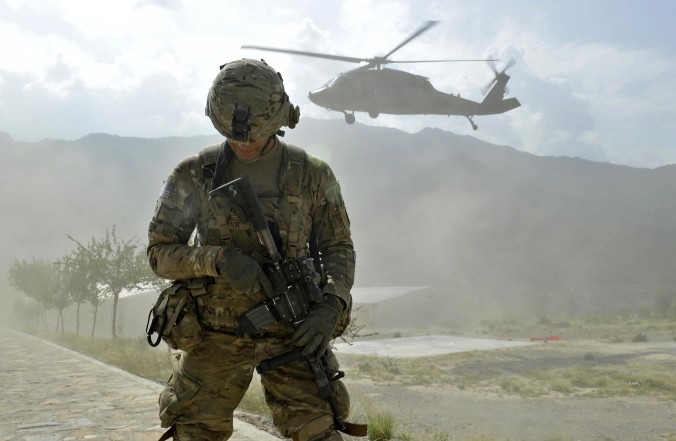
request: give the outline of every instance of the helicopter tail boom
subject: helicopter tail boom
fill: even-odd
[[[509,99],[493,100],[487,102],[485,98],[480,105],[478,110],[477,115],[486,115],[499,114],[507,112],[513,109],[522,106],[517,98],[507,98]]]

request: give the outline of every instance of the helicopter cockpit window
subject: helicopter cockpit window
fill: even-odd
[[[329,80],[321,87],[324,88],[328,88],[332,86],[336,81],[336,78],[333,78]]]

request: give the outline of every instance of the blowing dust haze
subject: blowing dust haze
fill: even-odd
[[[76,248],[72,238],[85,242],[113,227],[122,239],[135,239],[141,251],[147,246],[147,229],[167,177],[179,161],[223,140],[204,113],[207,92],[222,63],[243,58],[263,59],[281,73],[291,103],[300,107],[300,121],[281,138],[326,161],[340,182],[357,255],[352,315],[357,330],[349,344],[336,339],[338,358],[354,399],[351,417],[375,427],[374,410],[396,422],[383,439],[523,441],[560,440],[673,441],[676,346],[676,203],[676,146],[673,142],[676,94],[676,4],[660,0],[597,2],[465,2],[445,0],[423,4],[411,0],[272,3],[259,0],[229,3],[227,10],[212,2],[125,0],[107,6],[88,1],[0,1],[0,39],[11,43],[0,46],[0,173],[4,178],[0,268],[0,339],[9,354],[0,365],[0,387],[12,395],[0,412],[0,438],[67,437],[74,433],[124,439],[159,435],[156,389],[170,376],[167,346],[149,349],[143,329],[149,309],[157,299],[156,289],[121,296],[116,339],[111,338],[113,301],[104,301],[98,310],[88,303],[68,307],[59,333],[57,309],[44,310],[9,283],[9,269],[16,261],[56,261]],[[82,381],[102,375],[124,384],[130,377],[99,371],[104,363],[118,366],[143,379],[130,397],[99,387],[63,395]],[[256,381],[240,410],[236,420],[271,429],[270,417],[257,414],[264,399]],[[43,339],[79,349],[88,345],[115,355],[88,353],[103,363],[67,353]],[[63,381],[34,388],[57,373]],[[153,366],[153,373],[133,371],[138,364]],[[277,435],[253,431],[252,439]],[[124,418],[149,418],[121,424]],[[136,426],[153,428],[131,434]],[[111,405],[120,415],[105,414]],[[240,425],[232,439],[245,433]]]

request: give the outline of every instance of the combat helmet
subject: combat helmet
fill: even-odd
[[[244,142],[269,137],[275,134],[283,136],[284,132],[279,129],[283,126],[295,127],[299,119],[300,111],[298,106],[293,106],[285,92],[282,77],[263,60],[241,59],[221,65],[219,73],[214,80],[208,94],[205,113],[211,120],[214,126],[221,134],[230,139]]]

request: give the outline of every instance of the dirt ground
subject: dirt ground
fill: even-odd
[[[396,417],[395,433],[415,434],[410,438],[438,441],[456,440],[507,441],[645,441],[660,440],[676,441],[676,396],[673,392],[598,396],[591,391],[579,391],[529,393],[528,377],[521,374],[537,369],[564,368],[584,364],[599,370],[621,366],[649,371],[653,366],[676,375],[676,342],[670,332],[650,337],[648,342],[604,342],[566,338],[535,345],[462,354],[419,358],[416,362],[424,369],[434,372],[438,379],[426,377],[416,379],[404,373],[416,368],[409,362],[405,367],[400,360],[388,360],[380,367],[392,371],[381,376],[373,372],[374,358],[339,353],[339,360],[347,374],[346,381],[353,397],[353,417],[364,415],[365,409],[386,411]],[[499,386],[504,378],[519,378],[518,384],[524,390],[509,390]]]
[[[612,326],[558,330],[544,329],[494,331],[488,338],[530,341],[522,335],[550,336],[557,333],[561,340],[541,341],[531,345],[452,353],[444,355],[402,358],[337,353],[352,400],[351,421],[365,423],[367,413],[385,413],[395,417],[394,439],[406,441],[676,441],[676,338],[674,330],[637,332],[636,327],[620,331]],[[551,388],[559,376],[579,372],[585,375],[593,371],[603,383],[605,372],[615,388],[608,391],[602,387]],[[268,417],[240,413],[239,417],[277,435]],[[627,372],[627,382],[652,383],[650,390],[628,387],[616,378],[618,373]],[[546,378],[548,387],[544,387],[534,371],[551,372]],[[648,341],[633,341],[637,335],[644,335]],[[344,437],[351,441],[364,441],[360,438]],[[483,332],[474,337],[488,337]],[[388,337],[382,334],[374,339]],[[661,383],[660,376],[668,378]]]

